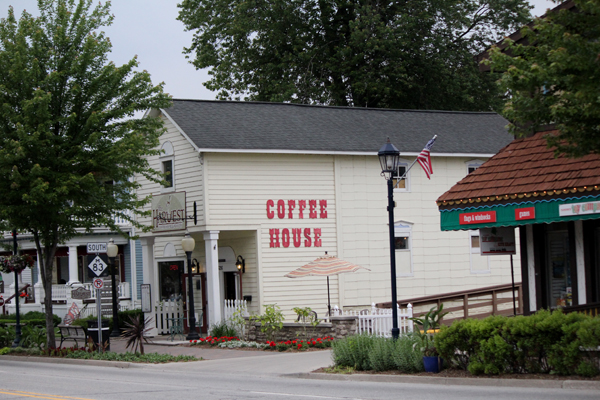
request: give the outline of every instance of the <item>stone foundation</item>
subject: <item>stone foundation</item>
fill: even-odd
[[[331,323],[323,322],[315,327],[310,325],[306,326],[306,334],[307,338],[314,338],[328,336],[339,339],[356,334],[357,320],[356,316],[331,317]],[[293,322],[285,322],[282,329],[274,333],[273,340],[277,342],[282,341],[298,339],[305,339],[305,332],[302,324]],[[259,342],[266,342],[267,339],[265,333],[261,332],[261,327],[260,322],[251,321],[246,317],[245,340]]]

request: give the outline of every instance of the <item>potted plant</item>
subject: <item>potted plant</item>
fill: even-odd
[[[32,268],[34,261],[33,257],[29,255],[12,255],[10,256],[4,256],[0,257],[0,272],[7,273],[11,273],[16,272],[19,274],[26,268]]]
[[[434,306],[428,312],[421,317],[414,317],[410,319],[417,325],[416,333],[420,339],[420,348],[423,354],[423,361],[426,372],[434,372],[436,373],[440,371],[441,360],[435,347],[433,335],[440,329],[440,322],[443,317],[449,313],[443,311],[443,305],[442,303],[436,311]]]

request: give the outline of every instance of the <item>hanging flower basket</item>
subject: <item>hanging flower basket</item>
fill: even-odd
[[[11,273],[15,272],[20,273],[26,268],[32,268],[34,261],[33,257],[29,255],[14,255],[6,257],[0,257],[0,272],[7,273]]]

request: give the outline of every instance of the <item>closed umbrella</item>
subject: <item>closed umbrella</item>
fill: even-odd
[[[293,278],[309,276],[327,276],[328,306],[329,316],[331,316],[330,287],[329,286],[329,276],[341,274],[341,273],[354,272],[360,269],[370,270],[355,264],[345,261],[333,256],[329,256],[326,251],[324,256],[320,257],[309,263],[283,276]]]

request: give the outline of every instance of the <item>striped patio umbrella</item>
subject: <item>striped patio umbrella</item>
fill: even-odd
[[[331,316],[331,304],[330,297],[329,276],[342,274],[340,273],[354,272],[360,269],[370,270],[352,263],[345,261],[333,256],[329,256],[326,251],[324,256],[320,257],[309,263],[283,276],[295,279],[296,278],[308,276],[327,276],[328,306],[329,316]]]

